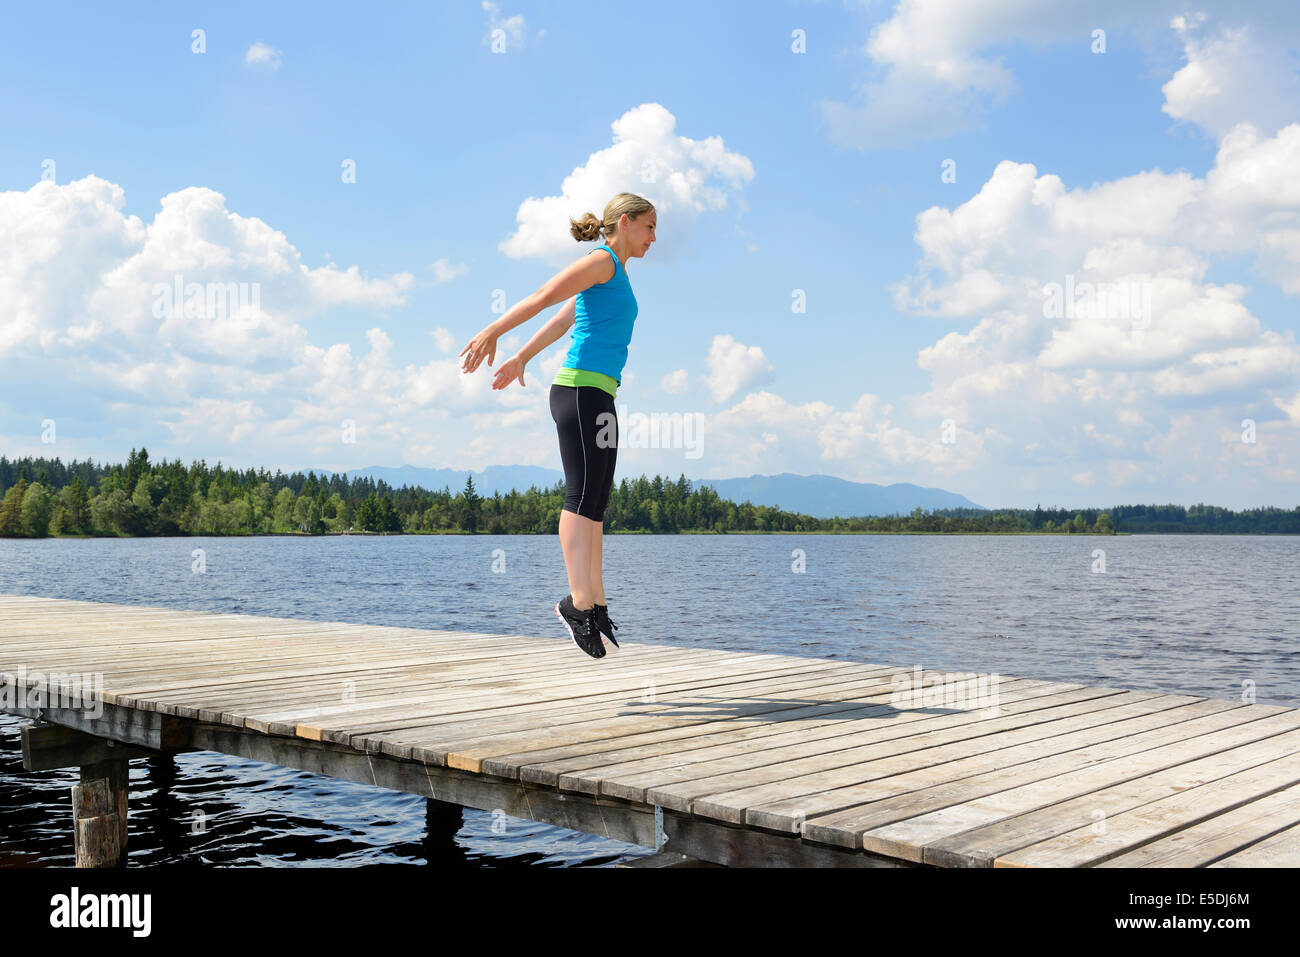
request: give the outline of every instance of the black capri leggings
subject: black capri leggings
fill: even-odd
[[[598,522],[602,521],[613,483],[618,439],[618,425],[613,396],[598,387],[551,384],[549,396],[550,411],[557,427],[560,450],[566,481],[566,494],[563,509]]]

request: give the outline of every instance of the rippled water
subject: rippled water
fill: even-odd
[[[999,674],[1238,700],[1249,681],[1259,703],[1300,707],[1300,538],[1243,536],[607,536],[604,541],[605,589],[620,639]],[[568,590],[558,540],[554,535],[0,541],[0,592],[332,621],[546,636],[569,642],[551,607]],[[163,762],[132,762],[130,805],[130,864],[207,863],[235,866],[392,862],[474,866],[610,864],[650,850],[514,818],[466,809],[458,829],[422,798],[208,752],[194,752]],[[0,716],[0,864],[72,864],[70,791],[76,771],[23,772],[17,717]],[[194,573],[194,549],[203,549],[204,573]],[[573,648],[575,669],[587,660]]]

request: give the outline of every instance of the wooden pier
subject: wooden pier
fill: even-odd
[[[22,730],[26,769],[81,768],[73,804],[78,865],[121,864],[126,845],[127,762],[133,758],[198,750],[215,751],[543,822],[658,849],[642,866],[722,865],[731,866],[1155,867],[1300,866],[1300,710],[1202,697],[781,655],[732,652],[632,641],[598,661],[583,655],[569,639],[438,631],[0,594],[0,710],[37,719]]]

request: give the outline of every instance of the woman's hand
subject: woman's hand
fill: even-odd
[[[518,354],[505,361],[497,370],[492,388],[496,390],[504,389],[517,377],[521,386],[525,388],[524,373],[525,363]]]
[[[498,336],[489,326],[473,338],[460,355],[464,356],[469,353],[462,366],[462,372],[471,373],[477,369],[486,355],[490,367],[494,360]]]

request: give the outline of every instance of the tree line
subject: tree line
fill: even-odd
[[[151,463],[146,449],[132,450],[125,465],[27,457],[13,460],[0,456],[0,537],[93,536],[140,536],[367,533],[416,533],[556,534],[565,494],[564,483],[482,497],[470,476],[459,493],[404,486],[398,490],[374,478],[230,469],[201,460],[186,466],[179,460]],[[1136,505],[1097,509],[915,509],[908,515],[822,519],[769,506],[723,500],[708,483],[694,484],[683,475],[675,481],[658,475],[621,480],[612,490],[604,521],[606,532],[680,533],[805,532],[1114,534],[1158,532],[1300,534],[1300,509],[1259,508],[1236,512],[1215,506]]]

